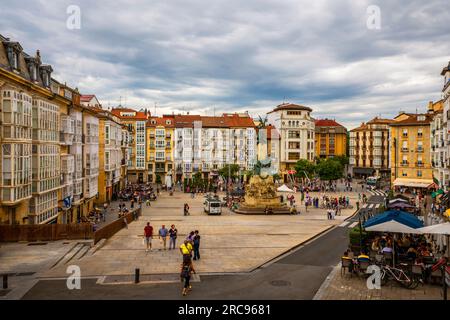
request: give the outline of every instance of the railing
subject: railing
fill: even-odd
[[[31,225],[0,225],[0,242],[34,241],[52,241],[70,239],[70,240],[81,239],[92,239],[94,236],[93,228],[91,224],[81,223],[83,224],[53,224],[37,225],[39,224]]]
[[[94,243],[94,244],[101,240],[102,239],[108,239],[125,227],[124,219],[126,219],[127,223],[130,223],[135,219],[141,215],[141,210],[142,209],[138,208],[133,211],[129,212],[126,216],[118,219],[101,228],[93,233]]]
[[[416,166],[419,167],[423,167],[424,165],[424,163],[422,162],[416,162]]]

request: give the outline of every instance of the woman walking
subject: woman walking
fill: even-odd
[[[188,291],[192,290],[192,286],[190,285],[190,281],[192,273],[196,274],[196,272],[193,266],[191,259],[185,259],[182,264],[180,277],[181,277],[182,282],[184,279],[184,286],[182,292],[182,296],[186,296]]]

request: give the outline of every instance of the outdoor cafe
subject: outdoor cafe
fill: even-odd
[[[414,214],[401,209],[413,209],[411,204],[404,200],[389,201],[388,210],[377,215],[362,223],[362,227],[359,231],[359,253],[349,249],[342,258],[341,276],[347,273],[368,276],[367,268],[371,265],[376,265],[381,269],[382,285],[389,280],[393,280],[406,288],[413,289],[422,283],[442,285],[444,289],[444,296],[446,300],[446,289],[450,281],[450,268],[448,262],[450,248],[450,223],[440,219],[436,219],[431,216],[427,217],[423,221]]]

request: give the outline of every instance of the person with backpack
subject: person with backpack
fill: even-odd
[[[191,287],[190,281],[192,273],[196,273],[191,260],[190,259],[188,260],[184,260],[182,264],[181,269],[180,275],[181,281],[184,281],[184,287],[183,285],[182,296],[186,296],[188,291],[192,290],[192,285]]]
[[[200,238],[199,231],[197,230],[195,230],[193,240],[193,246],[194,256],[193,260],[200,260],[199,245],[200,247]]]

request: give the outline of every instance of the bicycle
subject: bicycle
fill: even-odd
[[[385,285],[390,279],[395,281],[405,288],[410,289],[416,289],[420,282],[416,277],[407,276],[409,275],[402,269],[393,267],[387,265],[381,266],[381,285]],[[407,264],[400,264],[403,266],[407,266]]]

